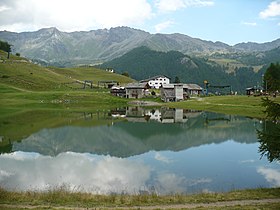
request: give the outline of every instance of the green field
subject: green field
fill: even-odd
[[[201,110],[220,113],[228,114],[245,116],[255,118],[264,118],[265,116],[264,109],[261,105],[262,101],[261,102],[261,97],[247,96],[212,96],[210,97],[204,97],[194,98],[185,101],[173,103],[168,104],[169,107],[190,109]],[[270,97],[270,99],[280,104],[280,97],[274,98]]]

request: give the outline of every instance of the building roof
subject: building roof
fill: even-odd
[[[184,88],[191,90],[203,90],[203,88],[196,84],[184,84],[183,87]]]
[[[184,84],[182,83],[174,83],[176,84],[172,83],[174,84],[162,84],[162,87],[165,89],[174,89],[175,86],[183,86],[184,88]]]
[[[120,90],[121,89],[122,90],[126,88],[122,86],[120,86],[115,85],[111,87],[111,89],[116,90]]]
[[[147,83],[130,83],[126,85],[125,88],[128,89],[145,89],[149,87]]]
[[[165,77],[169,79],[170,79],[170,77],[163,75],[156,75],[158,76],[154,76],[140,81],[140,83],[147,82],[151,80],[154,80],[160,77]]]
[[[198,86],[200,85],[194,84],[187,84],[178,83],[174,84],[164,84],[161,86],[165,89],[172,89],[177,85],[183,85],[184,90],[185,89],[194,90],[203,90],[202,87]]]

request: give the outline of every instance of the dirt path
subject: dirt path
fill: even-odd
[[[19,208],[20,209],[64,209],[68,210],[72,209],[79,210],[106,210],[121,209],[140,210],[167,209],[194,209],[199,207],[202,208],[228,207],[239,206],[261,205],[270,204],[279,204],[279,208],[280,206],[280,198],[278,199],[271,199],[251,200],[247,200],[227,201],[211,203],[207,203],[187,204],[160,205],[150,206],[145,206],[123,207],[91,207],[93,208],[85,207],[73,207],[63,206],[39,205],[35,206],[31,205],[24,205],[0,204],[0,209],[8,209],[10,208],[15,209]]]

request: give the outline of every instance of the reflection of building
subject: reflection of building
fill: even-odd
[[[152,109],[154,110],[148,110],[146,113],[146,115],[150,116],[150,120],[160,121],[159,122],[161,121],[161,110],[157,109]]]
[[[139,122],[156,121],[162,123],[185,123],[190,118],[197,117],[201,112],[187,110],[181,109],[172,109],[168,108],[156,109],[149,110],[142,107],[128,107],[126,110],[126,119],[131,122]]]
[[[145,122],[149,121],[150,118],[149,115],[146,115],[146,111],[143,107],[139,107],[135,106],[137,107],[127,107],[126,112],[126,119],[131,122]]]
[[[159,76],[156,76],[143,80],[140,81],[140,83],[148,83],[151,88],[155,88],[158,89],[164,84],[169,84],[170,82],[170,78],[166,76],[162,75],[157,75]]]

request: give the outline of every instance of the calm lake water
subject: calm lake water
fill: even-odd
[[[198,112],[179,109],[158,109],[124,108],[114,110],[89,113],[53,113],[36,112],[19,115],[12,119],[1,122],[0,132],[1,142],[9,142],[1,147],[0,164],[0,186],[10,190],[47,190],[63,186],[69,190],[82,191],[102,194],[123,193],[135,194],[146,193],[168,194],[177,193],[222,192],[237,189],[280,186],[280,166],[279,161],[269,162],[266,156],[261,157],[259,150],[260,145],[257,132],[266,129],[266,123],[259,120],[242,117],[203,112]]]

